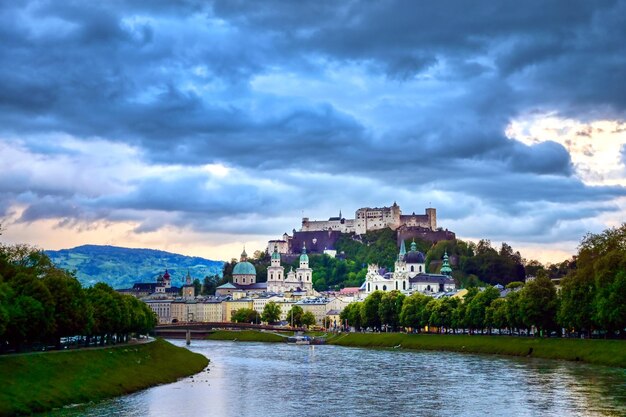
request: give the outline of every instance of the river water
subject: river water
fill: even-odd
[[[193,341],[190,349],[212,359],[208,369],[190,378],[96,404],[60,410],[53,414],[59,416],[324,416],[557,416],[626,416],[626,370],[557,361],[441,352],[418,352],[398,350],[377,350],[323,346],[309,346],[221,341]],[[183,346],[184,340],[171,342]]]

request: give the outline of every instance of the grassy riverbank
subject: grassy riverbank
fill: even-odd
[[[415,335],[399,333],[366,334],[356,333],[351,333],[331,337],[327,339],[328,343],[342,346],[363,347],[391,347],[400,346],[404,349],[452,351],[460,352],[522,356],[585,362],[594,364],[626,368],[626,341],[616,340],[593,340],[496,336],[460,335]]]
[[[273,333],[263,332],[252,330],[233,331],[219,330],[210,334],[205,338],[208,340],[234,340],[248,342],[268,342],[273,343],[286,341],[286,337],[281,336]]]
[[[175,381],[181,377],[197,373],[208,365],[208,359],[202,355],[194,353],[159,339],[151,343],[91,350],[50,352],[21,355],[0,356],[0,380],[2,384],[0,391],[0,416],[31,413],[48,410],[70,404],[83,403],[134,392],[152,386]]]

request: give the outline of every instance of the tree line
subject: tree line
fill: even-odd
[[[97,343],[102,345],[127,340],[129,334],[136,333],[147,334],[157,323],[157,318],[151,309],[144,303],[132,296],[118,293],[106,284],[99,283],[89,288],[83,288],[75,276],[71,273],[55,267],[44,252],[25,245],[0,245],[0,351],[31,349],[40,346],[53,346],[60,348],[64,338],[79,336],[86,345]]]
[[[540,335],[563,329],[568,333],[591,335],[593,333],[610,337],[624,337],[626,326],[626,223],[619,228],[609,229],[599,234],[588,234],[582,241],[575,259],[576,267],[561,279],[559,292],[547,274],[543,273],[526,283],[512,282],[507,285],[506,295],[502,298],[500,290],[492,286],[487,286],[481,290],[475,287],[469,289],[463,298],[450,297],[436,298],[417,293],[408,296],[396,291],[386,293],[378,291],[371,294],[362,302],[351,303],[340,313],[343,323],[355,328],[376,330],[387,329],[394,331],[402,329],[419,332],[427,328],[440,332],[455,333],[461,331],[488,333],[528,333],[533,327]]]
[[[234,311],[231,317],[231,322],[240,323],[261,323],[274,324],[279,322],[281,314],[281,307],[276,303],[272,301],[266,304],[261,315],[256,310],[249,308],[242,308]],[[299,305],[295,305],[287,312],[286,319],[287,324],[297,327],[315,325],[316,321],[313,312],[305,312]]]

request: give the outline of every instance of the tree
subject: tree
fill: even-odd
[[[556,329],[557,298],[555,286],[549,278],[545,277],[540,277],[528,282],[520,292],[520,296],[519,303],[522,319],[527,327],[535,326],[540,331]]]
[[[60,337],[72,336],[86,333],[92,319],[91,314],[91,309],[88,305],[87,300],[80,284],[76,278],[60,270],[53,270],[44,277],[43,282],[49,291],[54,301],[54,325],[52,333],[53,338],[60,348]]]
[[[423,314],[425,307],[432,298],[419,293],[415,293],[404,299],[399,319],[401,325],[419,331],[426,323],[423,318]]]
[[[315,317],[313,313],[309,311],[306,311],[302,316],[301,321],[303,326],[309,327],[315,325],[316,321]]]
[[[280,320],[281,311],[281,307],[276,303],[270,300],[265,306],[262,313],[261,318],[263,322],[270,323],[274,323]]]
[[[202,285],[199,279],[198,280],[197,278],[193,280],[194,292],[195,295],[201,295]]]
[[[525,326],[522,314],[520,307],[520,301],[521,291],[514,291],[506,294],[506,304],[505,311],[507,326],[511,329],[516,329],[525,328]]]
[[[361,310],[362,321],[363,327],[375,329],[380,331],[381,323],[379,313],[379,306],[384,293],[381,291],[375,291],[368,295],[363,302]]]
[[[557,318],[558,323],[565,328],[587,333],[589,336],[593,326],[593,318],[595,315],[594,306],[594,301],[596,297],[595,279],[592,275],[571,273],[561,281],[560,302]]]
[[[354,302],[349,304],[342,310],[340,314],[341,324],[345,325],[347,321],[347,325],[353,327],[358,330],[362,327],[362,318],[361,311],[362,303],[358,302]]]
[[[233,312],[231,318],[231,322],[240,323],[254,323],[259,322],[260,316],[256,310],[248,308],[242,308]]]
[[[378,309],[378,313],[381,323],[391,327],[392,331],[396,331],[400,324],[400,315],[402,308],[403,302],[406,296],[398,291],[385,292],[380,301]]]
[[[302,326],[302,317],[304,313],[303,309],[299,306],[294,304],[287,314],[287,318],[288,323],[296,327],[298,327]]]
[[[603,327],[611,332],[615,330],[619,330],[623,331],[626,327],[626,271],[623,270],[617,273],[613,281],[602,289],[597,297],[595,302],[596,310],[595,316],[597,321],[602,324]]]
[[[486,308],[485,313],[485,325],[490,329],[502,329],[507,327],[507,318],[506,314],[507,300],[504,298],[498,298],[493,300],[490,305]]]
[[[470,329],[482,329],[486,327],[485,317],[486,315],[486,310],[491,304],[495,300],[501,295],[495,287],[488,287],[476,294],[468,303],[466,313],[466,324]]]

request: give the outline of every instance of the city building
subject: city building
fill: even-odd
[[[407,254],[405,250],[404,240],[402,241],[397,260],[396,260],[393,272],[388,272],[376,265],[368,265],[368,271],[366,275],[366,279],[362,286],[365,296],[375,291],[391,291],[396,290],[407,293],[411,293],[416,291],[430,295],[442,292],[450,292],[456,289],[454,279],[450,276],[452,271],[449,264],[447,252],[444,254],[441,274],[430,274],[425,271],[424,255],[417,251],[414,242],[411,246],[411,251]]]
[[[294,271],[292,268],[286,275],[284,268],[281,264],[281,256],[278,252],[278,247],[274,246],[270,265],[267,271],[267,282],[260,283],[256,282],[256,269],[247,259],[245,249],[241,256],[241,260],[233,267],[233,282],[223,284],[217,288],[216,294],[223,296],[226,295],[233,295],[233,299],[238,292],[249,296],[253,294],[272,293],[284,293],[288,292],[297,293],[301,293],[305,295],[312,295],[315,293],[312,286],[312,270],[309,266],[309,259],[307,253],[306,247],[303,247],[299,260],[299,267]]]
[[[356,210],[354,219],[345,219],[340,211],[338,217],[331,217],[327,220],[311,220],[304,216],[299,232],[294,229],[291,236],[286,233],[280,239],[268,241],[267,254],[272,253],[275,246],[280,254],[296,254],[305,244],[310,253],[317,254],[327,254],[333,257],[337,255],[336,244],[342,234],[353,234],[361,235],[369,231],[389,228],[396,231],[398,246],[402,240],[418,239],[424,241],[435,243],[441,240],[452,240],[456,238],[454,233],[437,226],[437,213],[435,208],[426,208],[423,215],[414,213],[405,215],[395,201],[391,207],[364,207]]]
[[[332,217],[325,221],[311,220],[307,217],[302,219],[301,231],[326,231],[324,230],[337,231],[343,233],[350,233],[363,234],[372,230],[379,230],[388,227],[395,230],[404,225],[410,227],[423,227],[432,230],[437,230],[436,208],[426,208],[425,214],[421,215],[413,213],[410,215],[402,215],[402,212],[396,201],[391,207],[376,207],[372,208],[368,207],[360,208],[356,210],[354,219],[347,219],[343,218],[340,211],[338,217]]]

